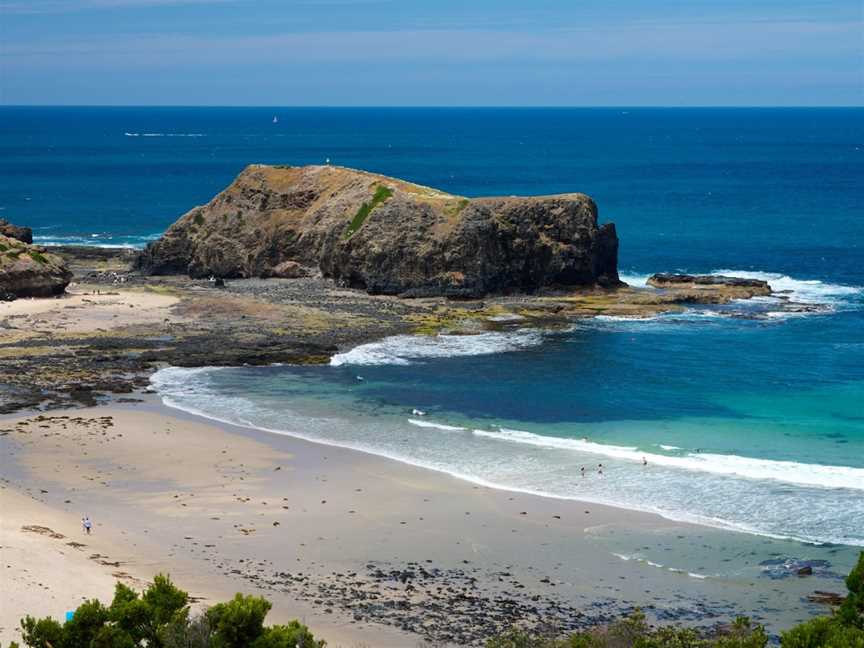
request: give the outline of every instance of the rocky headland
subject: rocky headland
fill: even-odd
[[[17,228],[0,220],[0,301],[10,301],[20,297],[46,297],[55,296],[63,293],[73,276],[62,257],[49,252],[45,249],[25,242],[32,239],[28,228]]]
[[[187,212],[139,257],[137,267],[147,275],[186,274],[194,278],[296,277],[318,272],[342,286],[363,289],[372,294],[474,298],[510,291],[530,291],[549,286],[617,286],[617,237],[613,224],[598,225],[596,204],[586,195],[576,193],[537,197],[501,197],[468,199],[386,176],[334,166],[281,167],[254,165],[247,167],[232,184],[207,204]]]
[[[0,219],[0,235],[15,239],[27,244],[32,244],[32,229],[28,227],[18,226],[11,223],[4,219]]]

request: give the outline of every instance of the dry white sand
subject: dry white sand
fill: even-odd
[[[6,321],[9,326],[27,331],[42,333],[62,332],[75,333],[89,333],[134,325],[161,326],[166,320],[177,321],[181,319],[172,313],[171,308],[179,301],[177,297],[144,290],[100,286],[72,285],[64,295],[49,299],[20,299],[10,302],[0,302],[0,321]]]

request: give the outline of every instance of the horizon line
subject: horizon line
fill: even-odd
[[[791,105],[752,104],[732,105],[717,105],[705,104],[683,105],[642,104],[552,105],[509,105],[505,104],[451,105],[365,105],[301,104],[289,105],[267,104],[251,105],[189,104],[40,104],[32,103],[10,104],[0,103],[0,108],[205,108],[238,109],[260,108],[289,110],[294,109],[416,109],[505,109],[522,110],[541,109],[556,110],[593,109],[769,109],[864,109],[864,104]]]

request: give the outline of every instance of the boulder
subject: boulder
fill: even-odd
[[[134,265],[145,274],[188,274],[193,277],[263,277],[300,275],[305,267],[318,268],[322,274],[344,285],[374,293],[420,296],[478,297],[491,292],[532,291],[545,286],[619,286],[617,270],[618,238],[613,224],[598,225],[596,204],[586,195],[575,193],[536,197],[465,198],[389,177],[335,166],[281,167],[254,165],[247,167],[231,185],[205,205],[190,210],[141,253]]]
[[[32,231],[30,227],[17,226],[3,219],[0,219],[0,235],[15,239],[28,244],[32,244]]]
[[[309,276],[310,272],[298,262],[289,260],[278,264],[272,268],[270,276],[278,278],[294,279]]]
[[[27,244],[17,239],[0,234],[0,295],[5,299],[20,297],[46,297],[62,294],[72,278],[72,274],[61,257],[40,247]]]

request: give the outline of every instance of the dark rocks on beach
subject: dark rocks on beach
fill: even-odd
[[[835,607],[841,605],[845,600],[844,596],[836,593],[817,590],[812,594],[811,594],[806,597],[808,601],[813,603]]]
[[[22,226],[18,226],[11,223],[4,219],[0,219],[0,235],[15,239],[27,244],[32,244],[33,241],[31,228]]]
[[[48,297],[62,294],[71,280],[73,275],[62,258],[40,247],[28,244],[18,239],[0,234],[0,298],[7,300],[17,297]]]
[[[254,165],[247,167],[230,186],[204,206],[192,209],[142,252],[135,265],[146,274],[188,274],[193,277],[300,277],[312,267],[345,286],[364,289],[374,294],[471,298],[495,292],[532,291],[545,286],[619,286],[617,270],[618,239],[613,224],[598,225],[596,205],[587,195],[574,193],[539,197],[503,197],[468,199],[381,175],[333,166],[281,167]]]
[[[825,560],[806,560],[794,558],[775,558],[762,561],[760,565],[762,575],[774,580],[780,580],[794,576],[814,576],[825,578],[841,580],[843,576],[832,571],[830,562]]]
[[[489,638],[517,626],[540,635],[557,636],[610,623],[633,612],[633,605],[620,599],[607,597],[576,601],[566,599],[554,588],[557,583],[548,577],[522,582],[510,571],[469,566],[449,567],[436,566],[430,559],[404,563],[370,562],[357,571],[318,573],[285,570],[274,565],[240,559],[236,569],[224,556],[217,563],[224,574],[239,577],[261,590],[288,593],[300,600],[308,601],[328,614],[339,612],[353,622],[384,624],[414,634],[433,645],[483,646]],[[646,612],[658,621],[700,623],[734,615],[738,611],[729,606],[710,604],[700,599],[689,599],[686,605],[646,605]]]

